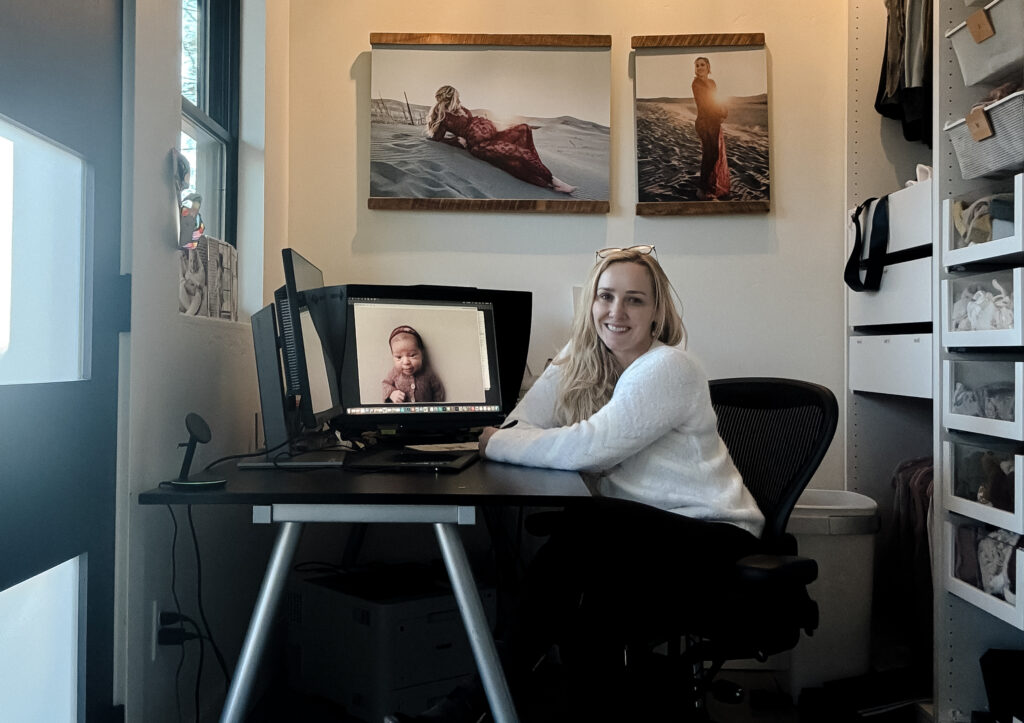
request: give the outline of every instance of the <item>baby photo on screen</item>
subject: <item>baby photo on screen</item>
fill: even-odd
[[[366,304],[356,302],[353,307],[360,397],[360,405],[392,404],[461,403],[485,402],[485,390],[490,386],[480,312],[475,307],[409,304]]]

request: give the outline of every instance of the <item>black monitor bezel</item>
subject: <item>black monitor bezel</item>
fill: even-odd
[[[501,409],[493,412],[465,412],[449,413],[349,415],[345,413],[344,392],[340,392],[341,412],[330,424],[344,436],[354,436],[366,433],[378,433],[382,436],[402,437],[406,435],[424,436],[433,433],[449,436],[458,432],[500,423],[515,406],[525,369],[532,313],[532,296],[531,292],[485,289],[470,287],[422,285],[398,286],[391,285],[348,284],[342,287],[324,287],[323,295],[344,300],[344,330],[338,328],[340,319],[334,319],[331,335],[334,339],[328,354],[345,361],[338,367],[344,371],[345,363],[354,358],[355,350],[349,346],[354,337],[350,299],[369,298],[423,302],[480,303],[491,305],[495,351]],[[344,349],[336,343],[338,334],[344,332]],[[339,391],[346,386],[339,380]]]
[[[284,248],[282,254],[285,282],[284,286],[275,291],[279,330],[281,339],[282,357],[286,398],[296,411],[299,424],[302,431],[317,431],[341,412],[340,396],[337,389],[338,371],[332,367],[330,358],[325,353],[332,404],[327,409],[315,410],[312,405],[308,368],[305,358],[305,341],[302,333],[301,312],[309,308],[305,293],[322,287],[322,273],[318,267],[293,249]],[[296,269],[298,264],[304,264],[320,275],[321,287],[298,288]],[[314,320],[323,345],[326,334]]]

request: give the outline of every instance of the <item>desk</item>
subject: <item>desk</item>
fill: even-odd
[[[225,487],[214,490],[187,490],[158,488],[139,495],[139,504],[252,505],[254,524],[276,523],[280,526],[220,719],[225,723],[243,722],[258,666],[305,522],[391,522],[432,523],[491,710],[497,723],[515,723],[517,717],[456,524],[475,524],[477,505],[534,506],[563,506],[592,496],[578,473],[515,466],[483,460],[456,474],[418,472],[355,473],[337,469],[298,470],[280,469],[229,471]]]

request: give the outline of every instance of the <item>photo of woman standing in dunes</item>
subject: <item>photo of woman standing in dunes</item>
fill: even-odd
[[[700,55],[694,62],[695,76],[691,85],[693,96],[697,109],[697,116],[695,122],[695,130],[701,141],[701,154],[700,179],[697,194],[698,199],[703,201],[726,197],[729,193],[731,186],[722,124],[728,115],[727,109],[718,101],[716,81],[709,78],[711,68],[709,58]]]
[[[635,58],[635,105],[638,193],[637,214],[646,215],[759,212],[769,211],[769,153],[767,67],[763,36],[754,34],[749,47],[730,35],[724,40],[718,36],[642,36],[634,38]],[[727,40],[736,46],[721,46]]]

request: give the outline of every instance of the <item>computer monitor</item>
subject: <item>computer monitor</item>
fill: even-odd
[[[307,303],[306,292],[323,287],[323,275],[321,270],[291,248],[282,249],[285,285],[274,292],[284,373],[286,404],[295,410],[296,428],[292,430],[292,434],[319,429],[336,415],[338,395],[335,386],[338,375],[336,370],[327,368],[328,362],[320,341],[325,335],[316,325]]]
[[[472,428],[499,423],[514,408],[525,368],[532,311],[532,294],[526,292],[443,286],[395,286],[350,284],[306,291],[306,304],[321,335],[327,370],[337,370],[335,413],[330,424],[344,436],[353,437],[369,432],[380,434],[381,438],[407,441],[409,437],[454,439]],[[411,375],[394,358],[403,347],[418,352],[419,364]],[[406,391],[406,397],[387,397],[385,383],[389,378]]]

